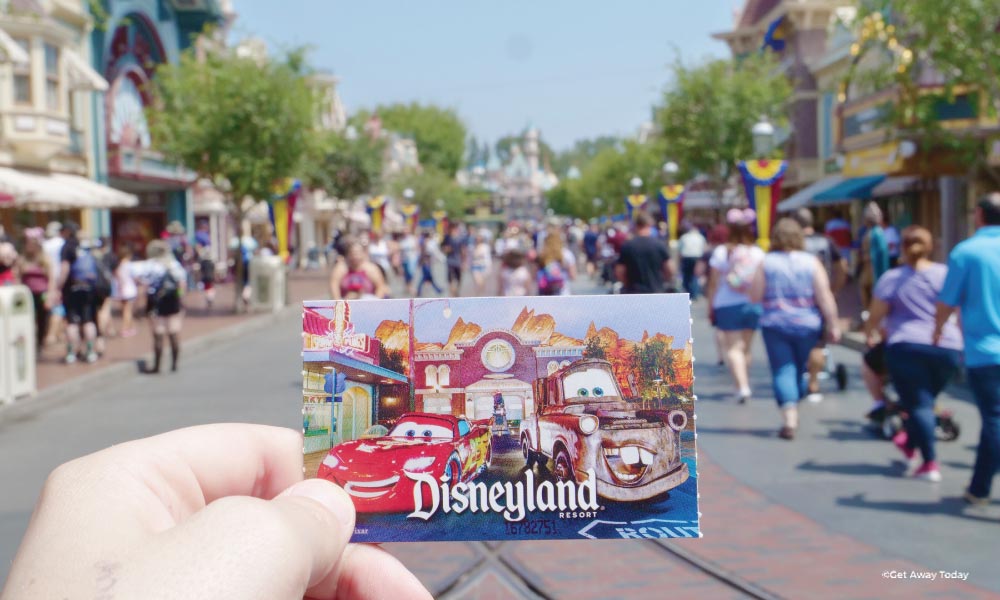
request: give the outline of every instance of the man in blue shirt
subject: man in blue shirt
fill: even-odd
[[[937,344],[944,324],[956,309],[960,310],[965,346],[964,351],[969,383],[977,402],[982,420],[982,429],[972,479],[964,498],[971,504],[983,505],[989,502],[992,479],[1000,464],[1000,193],[991,193],[979,201],[976,211],[976,223],[979,229],[972,237],[957,245],[949,256],[947,276],[938,302],[933,342]]]

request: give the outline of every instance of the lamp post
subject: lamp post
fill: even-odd
[[[662,167],[663,175],[664,173],[665,182],[668,184],[673,184],[676,177],[679,171],[679,167],[676,162],[670,161],[666,161]]]
[[[754,153],[758,159],[765,159],[770,155],[774,148],[775,140],[775,129],[766,116],[762,116],[760,120],[752,127],[752,133]]]
[[[769,158],[775,148],[775,128],[765,115],[751,129],[755,159],[741,162],[739,166],[750,207],[756,212],[757,244],[766,251],[770,245],[770,233],[776,214],[776,206],[781,194],[781,184],[787,168],[787,161]]]

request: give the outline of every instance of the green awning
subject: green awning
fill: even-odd
[[[872,190],[888,177],[884,175],[878,175],[846,179],[833,187],[814,196],[812,205],[841,203],[872,198]]]

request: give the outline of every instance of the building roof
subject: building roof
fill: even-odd
[[[741,12],[741,16],[738,25],[739,28],[747,27],[751,27],[756,24],[782,2],[782,0],[747,0]]]

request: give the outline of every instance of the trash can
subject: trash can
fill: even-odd
[[[0,403],[10,403],[21,397],[36,393],[36,363],[34,306],[30,290],[25,286],[0,286]]]
[[[253,258],[250,263],[249,280],[251,287],[251,307],[255,310],[276,312],[286,305],[286,284],[285,267],[279,256],[259,256]]]

